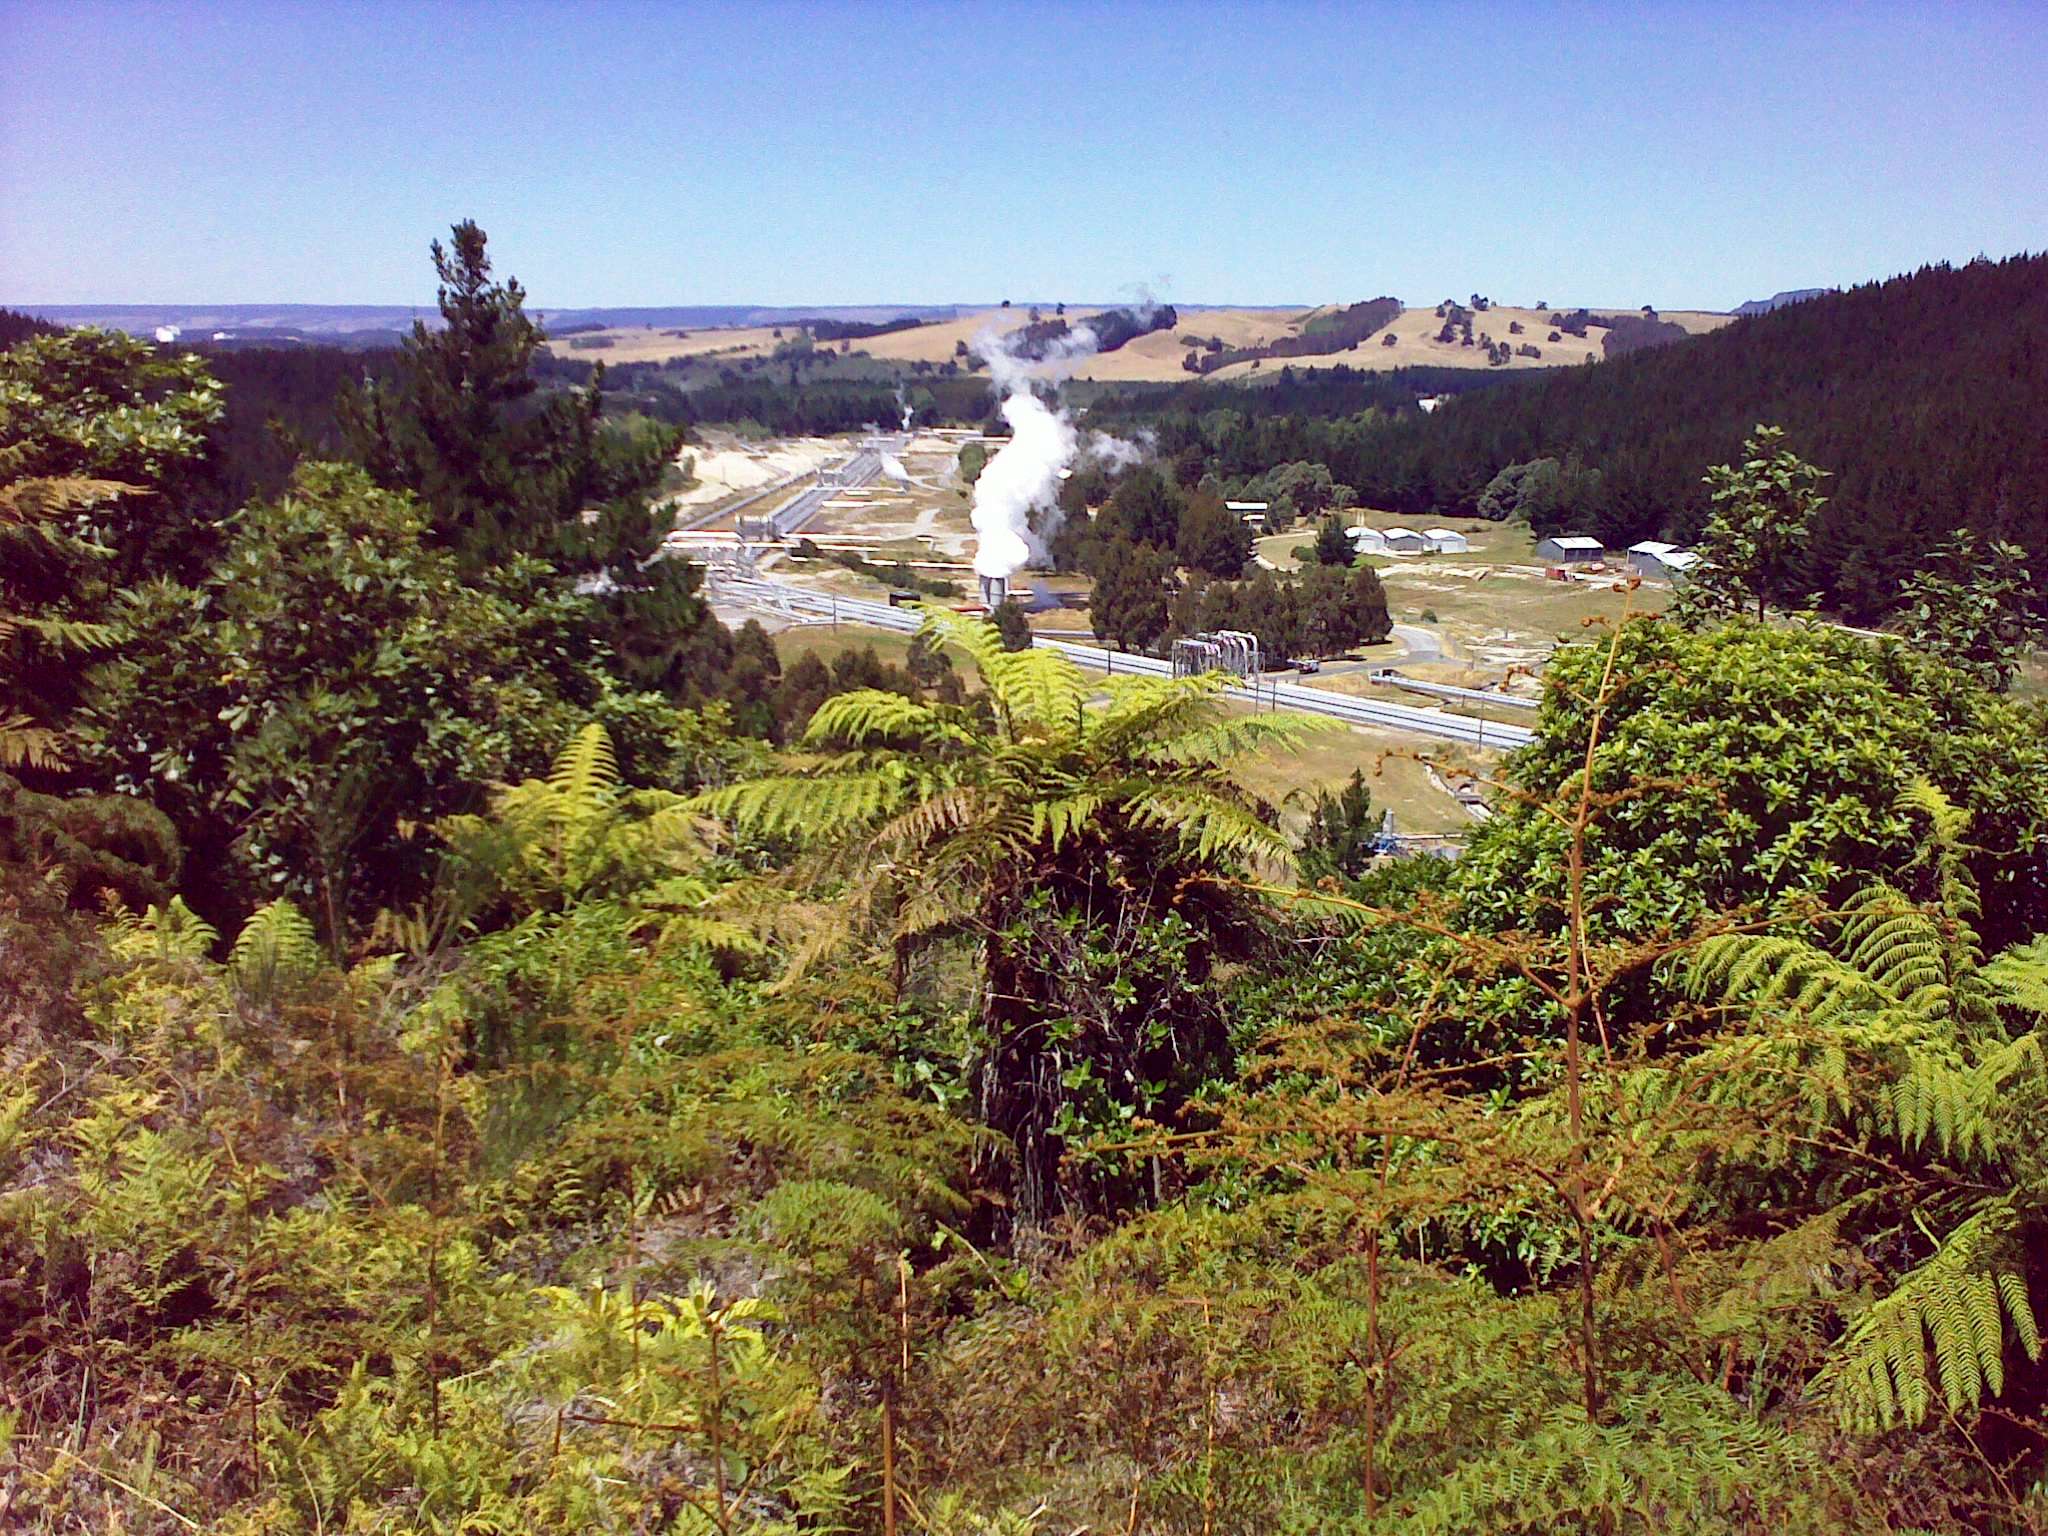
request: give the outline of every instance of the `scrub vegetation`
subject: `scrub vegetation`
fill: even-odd
[[[672,428],[605,410],[601,388],[541,389],[522,300],[467,224],[440,248],[444,315],[346,399],[331,457],[301,453],[279,486],[235,500],[219,479],[231,404],[204,362],[92,330],[21,336],[0,360],[0,1525],[40,1533],[874,1533],[2039,1532],[2048,1529],[2048,1058],[2048,706],[2009,689],[2029,624],[2021,552],[1974,549],[1915,588],[1916,630],[1871,639],[1754,598],[1782,546],[1755,534],[1760,510],[1827,492],[1791,441],[1759,436],[1706,487],[1722,574],[1667,616],[1621,608],[1550,658],[1531,744],[1494,769],[1460,857],[1393,857],[1376,842],[1383,778],[1287,802],[1289,753],[1324,759],[1350,734],[1233,706],[1215,678],[1099,678],[936,605],[905,649],[788,650],[713,619],[686,563],[653,560]],[[1145,562],[1158,606],[1200,475],[1113,487],[1114,560]],[[1354,630],[1384,633],[1386,598],[1372,572],[1318,565],[1288,591],[1324,590]],[[1241,547],[1209,514],[1187,541],[1215,565]],[[1324,496],[1326,476],[1287,471],[1289,495]],[[1304,460],[1277,439],[1258,475]]]

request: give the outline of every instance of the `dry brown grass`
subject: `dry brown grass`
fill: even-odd
[[[1438,754],[1418,747],[1414,738],[1390,733],[1340,727],[1317,732],[1294,749],[1270,748],[1243,760],[1234,775],[1252,791],[1283,805],[1283,818],[1290,830],[1298,832],[1305,823],[1315,791],[1338,789],[1355,769],[1363,772],[1376,809],[1393,809],[1398,830],[1412,835],[1469,831],[1475,823],[1469,814],[1432,778],[1425,760],[1438,760]]]
[[[1138,338],[1116,351],[1087,361],[1076,373],[1077,378],[1108,382],[1176,381],[1185,379],[1183,334],[1220,337],[1228,348],[1246,347],[1296,334],[1318,310],[1246,308],[1183,311],[1176,326]],[[1480,349],[1433,339],[1441,325],[1430,306],[1409,310],[1384,331],[1349,351],[1323,356],[1235,364],[1206,376],[1223,382],[1269,373],[1285,366],[1300,369],[1342,365],[1370,371],[1417,365],[1487,367]],[[667,328],[633,327],[594,333],[613,342],[611,348],[576,350],[568,337],[549,344],[557,356],[619,362],[640,362],[723,354],[736,360],[769,355],[795,332],[787,327],[779,339],[770,327],[697,328],[678,340]],[[1028,322],[1028,309],[995,307],[908,330],[853,341],[852,350],[889,363],[941,363],[954,358],[959,342],[972,347],[985,332],[1015,330]],[[1521,369],[1576,364],[1601,353],[1600,333],[1548,343],[1548,311],[1495,306],[1475,319],[1474,330],[1517,345],[1531,343],[1543,351],[1540,359],[1515,358],[1507,366]],[[1660,315],[1696,334],[1727,324],[1732,316],[1694,311],[1670,311]],[[1098,308],[1073,307],[1065,318],[1075,323],[1102,311]],[[1517,320],[1525,327],[1522,336],[1510,336],[1507,326]],[[1388,331],[1398,337],[1394,346],[1383,344]]]

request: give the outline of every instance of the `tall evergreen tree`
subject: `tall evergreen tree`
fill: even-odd
[[[1378,820],[1361,770],[1356,768],[1339,792],[1317,791],[1296,857],[1296,868],[1303,882],[1310,883],[1325,879],[1356,880],[1366,872],[1375,853]]]
[[[1146,650],[1167,630],[1167,559],[1155,551],[1118,536],[1104,545],[1089,605],[1096,634],[1120,650]]]
[[[1176,550],[1180,564],[1190,570],[1228,579],[1239,577],[1252,555],[1253,541],[1248,526],[1226,506],[1222,497],[1213,490],[1202,490],[1189,499],[1180,516]]]
[[[494,281],[484,230],[468,220],[453,226],[451,246],[432,243],[442,328],[416,323],[390,379],[352,387],[337,404],[352,450],[386,488],[413,490],[428,511],[430,537],[453,551],[472,575],[522,555],[538,556],[592,600],[599,628],[628,682],[692,700],[716,695],[731,657],[730,638],[699,595],[700,574],[685,561],[660,558],[670,519],[656,495],[682,433],[640,417],[618,425],[604,421],[601,366],[584,390],[541,394],[534,366],[545,334],[524,312],[525,291],[516,280]]]
[[[1328,567],[1349,567],[1356,558],[1356,552],[1340,521],[1332,516],[1322,521],[1313,549],[1314,558],[1321,565]]]

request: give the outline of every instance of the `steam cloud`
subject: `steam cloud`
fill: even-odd
[[[1043,358],[1031,361],[1014,353],[1006,337],[990,330],[977,337],[973,348],[989,365],[992,380],[1004,396],[1000,409],[1012,436],[989,460],[975,484],[971,520],[979,538],[973,566],[979,576],[1008,578],[1044,552],[1043,541],[1058,525],[1057,491],[1069,464],[1081,453],[1121,468],[1147,457],[1145,448],[1099,433],[1089,433],[1085,441],[1065,410],[1040,398],[1033,390],[1034,382],[1060,383],[1099,347],[1097,334],[1084,322],[1050,343]]]

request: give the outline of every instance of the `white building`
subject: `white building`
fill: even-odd
[[[1698,564],[1700,558],[1695,552],[1660,541],[1643,541],[1629,547],[1628,562],[1630,569],[1646,579],[1676,583],[1685,578]]]
[[[1604,546],[1598,538],[1582,535],[1553,535],[1540,540],[1536,546],[1536,553],[1540,558],[1562,564],[1598,562],[1605,554]]]
[[[1455,530],[1438,527],[1423,530],[1423,536],[1432,552],[1443,553],[1469,552],[1469,541],[1465,535]]]
[[[1386,550],[1391,553],[1423,553],[1431,547],[1428,539],[1424,533],[1405,527],[1386,530],[1384,537]]]
[[[167,345],[177,342],[181,334],[181,329],[173,325],[165,325],[155,328],[154,337],[157,343]]]
[[[1256,528],[1264,528],[1268,524],[1269,503],[1261,501],[1226,501],[1226,508],[1247,524]]]
[[[1433,413],[1448,396],[1417,397],[1417,406],[1426,414]]]
[[[1348,528],[1347,533],[1357,553],[1385,553],[1388,547],[1387,535],[1381,530],[1363,525]]]

